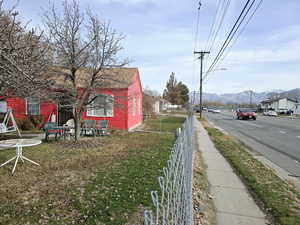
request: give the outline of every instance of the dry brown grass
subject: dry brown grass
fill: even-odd
[[[19,162],[15,174],[11,176],[12,163],[0,169],[0,178],[1,182],[0,189],[0,224],[10,225],[25,224],[33,225],[38,224],[97,224],[116,225],[125,224],[128,220],[134,224],[138,219],[135,215],[140,215],[142,210],[151,204],[150,190],[156,189],[158,185],[157,178],[169,155],[170,148],[174,140],[174,134],[139,133],[117,132],[113,135],[97,138],[86,138],[75,144],[71,142],[51,142],[32,147],[24,148],[24,155],[40,164],[42,166]],[[4,162],[15,155],[14,150],[0,150],[0,162]],[[179,128],[181,122],[174,126]]]
[[[35,214],[34,216],[40,217],[41,222],[43,225],[43,218],[49,219],[47,214],[47,210],[51,210],[56,218],[58,216],[63,220],[70,218],[74,219],[79,216],[80,218],[80,212],[76,211],[73,207],[69,207],[72,200],[72,195],[65,194],[69,189],[78,190],[83,189],[86,185],[95,175],[95,173],[106,168],[111,168],[117,166],[119,161],[128,156],[128,146],[119,139],[104,138],[83,140],[77,144],[75,150],[72,142],[43,144],[30,149],[25,148],[24,155],[40,163],[41,166],[37,166],[27,163],[19,163],[13,177],[10,172],[13,164],[0,169],[1,186],[0,184],[0,200],[1,204],[6,204],[13,209],[13,213],[17,215],[30,215]],[[3,155],[12,155],[13,150],[1,151],[1,161],[6,157]],[[45,214],[36,215],[37,208],[42,206]],[[97,142],[101,142],[100,146]]]

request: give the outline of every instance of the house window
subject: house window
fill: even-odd
[[[27,114],[30,115],[40,115],[40,102],[39,98],[26,98],[26,102]]]
[[[87,116],[100,117],[113,117],[113,111],[114,101],[114,97],[111,95],[109,95],[99,94],[88,107],[87,112]]]
[[[132,115],[135,116],[136,112],[136,99],[134,96],[133,99],[132,106],[133,104],[132,111]]]

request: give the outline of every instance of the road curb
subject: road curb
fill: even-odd
[[[275,174],[282,179],[285,180],[295,186],[295,187],[300,193],[300,180],[295,177],[292,176],[294,175],[274,163],[262,155],[260,154],[254,154],[257,152],[254,150],[249,146],[247,144],[233,136],[225,130],[224,129],[217,126],[212,122],[208,120],[207,121],[208,123],[215,128],[219,130],[225,134],[233,137],[239,142],[246,146],[245,150],[250,154],[256,159],[259,161],[265,166],[273,171],[274,171]]]

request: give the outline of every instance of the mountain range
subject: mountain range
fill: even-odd
[[[223,94],[207,93],[203,93],[203,101],[210,102],[217,102],[225,104],[235,104],[252,103],[256,104],[264,100],[270,99],[273,98],[278,98],[285,97],[293,99],[300,101],[300,88],[296,88],[288,91],[278,90],[269,91],[261,92],[254,92],[250,90],[245,91],[238,93],[227,93]],[[191,91],[190,96],[192,102],[194,98],[194,104],[199,104],[199,92],[192,92]]]

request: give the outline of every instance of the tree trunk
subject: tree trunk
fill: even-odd
[[[79,113],[75,113],[74,119],[75,131],[75,142],[79,140],[80,138],[81,126],[80,128],[81,120],[81,114]]]

